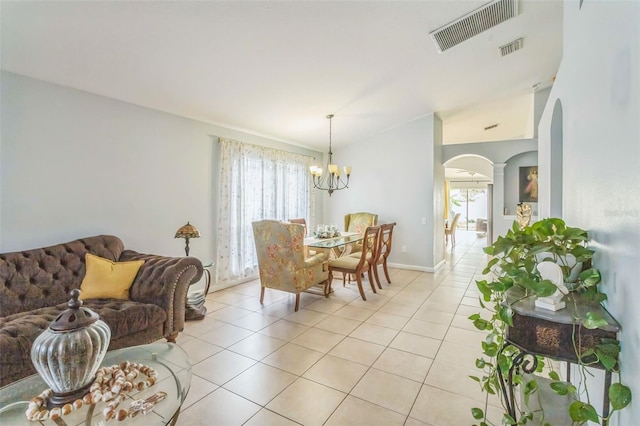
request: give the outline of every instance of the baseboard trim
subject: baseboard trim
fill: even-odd
[[[211,283],[209,290],[209,294],[210,293],[222,290],[251,281],[259,278],[259,274],[251,276],[231,281],[227,281],[220,283]]]
[[[420,266],[416,265],[410,265],[394,263],[389,263],[387,266],[399,269],[411,270],[415,270],[417,271],[433,273],[437,271],[445,264],[445,260],[443,260],[433,267]]]

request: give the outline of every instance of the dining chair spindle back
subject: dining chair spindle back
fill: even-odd
[[[355,276],[361,298],[366,301],[366,298],[362,284],[362,279],[365,272],[367,273],[369,282],[374,293],[377,293],[375,284],[374,283],[373,266],[377,258],[378,240],[380,230],[380,226],[371,226],[366,228],[362,242],[362,250],[358,255],[354,254],[347,256],[340,257],[334,260],[329,261],[329,289],[331,286],[334,272],[340,272],[344,274],[352,274]]]
[[[392,246],[392,242],[393,230],[396,223],[394,222],[381,225],[380,235],[379,235],[378,239],[377,260],[373,266],[374,274],[379,288],[382,289],[381,282],[378,273],[378,268],[381,264],[388,283],[391,284],[390,276],[388,271],[387,260],[391,252]]]

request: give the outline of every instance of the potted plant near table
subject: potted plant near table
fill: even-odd
[[[567,226],[563,220],[558,218],[548,218],[520,229],[516,222],[505,236],[501,236],[490,246],[483,250],[492,257],[482,274],[493,276],[492,280],[481,280],[476,282],[483,311],[469,317],[477,329],[487,333],[482,345],[483,356],[475,361],[476,366],[483,374],[470,377],[479,384],[484,393],[502,398],[506,390],[502,378],[511,373],[514,387],[520,391],[525,404],[512,403],[510,409],[506,406],[501,424],[515,425],[532,424],[534,419],[544,425],[548,424],[544,419],[544,407],[541,403],[541,412],[533,412],[528,407],[529,398],[542,391],[538,382],[543,370],[548,371],[545,385],[558,395],[573,395],[575,400],[569,406],[569,414],[573,424],[584,424],[588,421],[599,422],[608,419],[612,413],[627,406],[631,400],[631,390],[620,382],[612,383],[608,390],[611,412],[605,419],[601,418],[590,401],[588,392],[581,392],[571,383],[562,381],[548,359],[536,356],[536,375],[529,375],[520,368],[513,368],[513,361],[522,352],[517,346],[505,344],[509,327],[513,327],[514,303],[524,298],[549,297],[559,289],[551,280],[542,277],[537,267],[541,262],[552,260],[560,265],[568,292],[564,299],[568,305],[587,302],[591,306],[600,306],[607,296],[598,289],[601,278],[599,271],[590,264],[595,252],[587,247],[588,234],[585,230]],[[587,366],[595,364],[609,371],[619,372],[619,342],[614,339],[606,339],[598,344],[586,349],[577,344],[574,337],[573,346],[578,363],[582,384],[588,379]],[[574,332],[580,325],[588,329],[594,329],[606,325],[607,321],[594,311],[581,309],[585,317],[573,318]],[[494,424],[487,419],[487,403],[484,408],[472,408],[472,416],[483,426]],[[521,296],[516,300],[507,297],[509,292],[516,292]]]

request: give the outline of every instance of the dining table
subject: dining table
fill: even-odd
[[[352,245],[364,239],[362,234],[354,232],[342,232],[339,236],[324,238],[308,237],[304,239],[304,244],[307,248],[316,252],[325,253],[328,260],[336,259],[337,258],[348,255],[351,251]]]

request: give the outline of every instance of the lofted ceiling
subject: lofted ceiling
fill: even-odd
[[[481,6],[487,1],[190,1],[15,1],[1,1],[1,65],[4,70],[132,103],[325,151],[328,139],[328,114],[333,112],[333,146],[359,141],[435,112],[444,120],[445,143],[469,142],[485,136],[484,126],[500,123],[488,140],[526,137],[531,125],[533,85],[550,82],[558,68],[562,53],[562,1],[518,0],[519,15],[444,52],[437,51],[428,33]],[[524,39],[524,48],[502,58],[497,48],[520,37]]]

